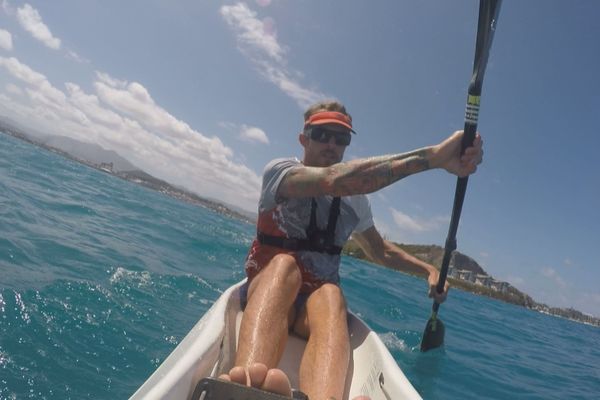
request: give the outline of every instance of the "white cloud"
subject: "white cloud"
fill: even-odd
[[[332,97],[324,94],[316,89],[304,87],[299,81],[298,73],[293,73],[287,68],[286,51],[282,45],[277,41],[275,23],[272,18],[267,18],[263,21],[257,18],[257,13],[251,10],[242,2],[235,5],[221,7],[220,11],[227,24],[236,32],[240,51],[252,60],[260,73],[268,80],[293,99],[303,108],[319,100]]]
[[[8,58],[0,57],[0,65],[6,68],[11,75],[20,80],[32,86],[39,86],[43,85],[46,80],[45,76],[33,70],[26,65],[19,62],[16,58],[12,57]]]
[[[49,29],[42,20],[42,19],[38,11],[29,4],[26,4],[22,7],[17,9],[17,18],[22,27],[32,35],[36,39],[40,41],[48,47],[55,50],[61,49],[61,40],[53,36]]]
[[[6,31],[7,30],[0,29],[0,48],[5,49],[3,50],[11,51],[13,48],[12,36],[10,32]]]
[[[557,285],[559,288],[563,289],[567,287],[568,286],[565,280],[552,268],[543,268],[540,272],[542,276],[546,277],[547,278]]]
[[[393,221],[395,222],[399,229],[415,233],[419,233],[438,230],[448,219],[447,217],[435,217],[428,219],[420,219],[412,217],[400,211],[390,207],[390,211],[392,214]]]
[[[401,212],[393,208],[390,208],[394,222],[400,227],[407,230],[417,232],[422,232],[427,230],[426,226],[422,223],[413,218],[408,215]]]
[[[273,83],[281,90],[293,99],[303,108],[305,108],[314,103],[320,100],[331,97],[324,94],[315,89],[303,87],[291,74],[288,70],[279,66],[275,66],[264,60],[255,60],[258,66],[260,71],[269,81]]]
[[[233,161],[234,153],[217,138],[200,133],[156,104],[148,90],[141,83],[117,80],[104,73],[97,73],[94,84],[95,93],[87,93],[79,86],[73,83],[66,83],[64,91],[53,86],[46,77],[14,58],[0,57],[0,67],[22,83],[22,89],[16,86],[7,93],[14,94],[20,90],[24,97],[0,95],[0,108],[8,111],[10,115],[27,126],[50,133],[72,137],[79,140],[95,143],[117,152],[150,174],[193,191],[202,196],[215,198],[250,210],[255,208],[261,183],[258,175],[246,166]]]
[[[11,16],[14,14],[14,10],[7,0],[2,0],[1,7],[4,12],[8,15],[12,15]]]
[[[8,83],[6,86],[6,91],[7,93],[19,96],[21,96],[24,94],[22,89],[12,83]]]
[[[550,267],[542,268],[538,271],[541,276],[539,280],[539,288],[533,297],[538,297],[543,302],[553,306],[565,308],[566,307],[572,307],[583,312],[600,317],[598,311],[600,308],[600,294],[596,292],[587,292],[580,287],[576,287],[576,283],[571,282],[560,275],[555,268]],[[568,279],[575,279],[573,276],[569,275]]]
[[[147,161],[166,170],[174,170],[168,175],[177,182],[183,184],[191,180],[199,193],[217,197],[230,203],[239,204],[242,200],[245,207],[254,208],[260,185],[260,178],[248,167],[232,162],[233,151],[222,143],[217,137],[208,137],[193,129],[186,123],[178,119],[156,104],[145,87],[135,81],[124,86],[119,80],[114,86],[105,82],[116,81],[111,78],[98,81],[94,84],[99,99],[116,112],[130,118],[143,128],[146,139],[153,143],[152,152],[157,153]]]
[[[567,267],[571,267],[574,266],[573,262],[570,258],[566,258],[564,261],[564,265]]]
[[[242,51],[249,49],[253,49],[264,53],[270,58],[279,62],[283,61],[285,51],[279,43],[274,35],[268,34],[263,22],[257,18],[257,14],[253,11],[249,9],[247,5],[242,2],[232,6],[223,6],[220,11],[226,22],[236,30],[239,43]]]
[[[248,126],[243,124],[241,127],[240,137],[245,140],[249,141],[258,142],[266,144],[269,144],[269,140],[265,132],[261,129],[257,127]]]
[[[89,64],[90,62],[89,60],[81,56],[72,50],[67,50],[66,56],[70,59],[75,61],[81,64]]]
[[[122,88],[126,87],[128,82],[123,80],[119,80],[112,77],[105,73],[98,71],[96,71],[96,76],[99,81],[107,84],[110,86]]]

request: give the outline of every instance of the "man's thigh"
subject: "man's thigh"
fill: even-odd
[[[254,275],[248,287],[247,296],[247,301],[249,301],[255,293],[264,293],[271,294],[276,286],[281,285],[286,294],[294,298],[288,312],[288,321],[291,328],[296,318],[297,312],[297,307],[295,301],[298,292],[302,283],[302,278],[299,265],[294,257],[288,254],[282,253],[275,256],[263,267]]]
[[[326,329],[328,325],[333,319],[340,318],[346,319],[346,315],[347,311],[345,298],[342,290],[338,285],[331,283],[325,283],[309,295],[308,295],[304,304],[298,311],[297,317],[293,327],[293,332],[301,337],[307,339],[310,335],[312,329]]]

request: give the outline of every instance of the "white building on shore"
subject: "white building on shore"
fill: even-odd
[[[448,269],[448,276],[452,278],[464,281],[469,282],[489,288],[502,293],[507,293],[509,285],[508,282],[495,280],[494,278],[486,274],[477,274],[472,271],[459,269],[452,265]]]
[[[484,274],[476,274],[475,277],[475,283],[486,287],[491,287],[491,284],[493,280],[493,278],[488,275]]]
[[[508,290],[508,286],[509,286],[508,282],[502,281],[492,280],[491,284],[491,288],[502,293],[506,293]]]

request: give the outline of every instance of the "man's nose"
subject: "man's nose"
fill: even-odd
[[[332,135],[327,143],[328,147],[336,147],[336,137]]]

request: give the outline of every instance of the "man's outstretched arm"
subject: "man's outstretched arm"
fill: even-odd
[[[405,153],[373,157],[338,163],[328,167],[298,167],[291,170],[287,175],[279,187],[278,194],[283,197],[311,197],[323,195],[342,196],[370,193],[390,185],[399,180],[413,174],[435,168],[443,168],[450,172],[459,176],[466,176],[474,172],[482,157],[482,143],[479,135],[475,138],[474,145],[466,150],[463,156],[459,153],[463,132],[459,130],[440,144]]]

